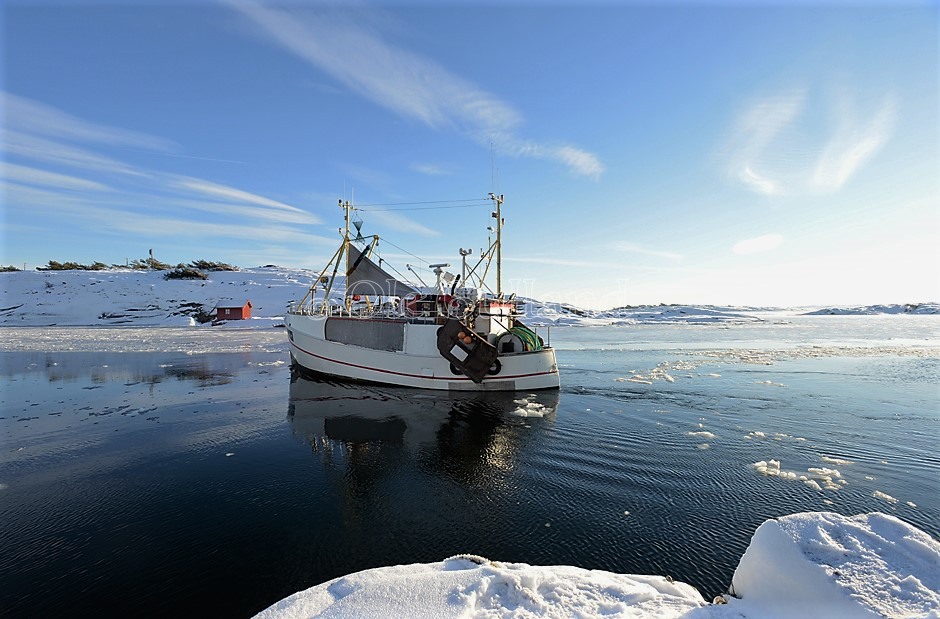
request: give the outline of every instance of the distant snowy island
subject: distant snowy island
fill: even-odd
[[[845,308],[839,308],[831,307],[805,312],[808,315],[865,315],[888,314],[935,314],[940,313],[940,304],[934,303],[924,303],[920,304],[910,304],[876,305]]]
[[[209,271],[207,279],[165,279],[166,272],[126,269],[21,271],[0,273],[0,326],[105,326],[109,325],[176,326],[195,324],[204,320],[221,304],[240,304],[251,301],[253,318],[237,325],[243,327],[262,327],[279,325],[290,303],[300,301],[318,275],[310,270],[268,266],[232,271]],[[794,309],[672,305],[630,306],[603,311],[583,309],[567,304],[519,298],[532,325],[575,326],[658,323],[710,323],[758,321],[769,315],[798,315],[940,314],[940,303],[928,303],[841,308],[810,308]],[[341,288],[333,294],[342,294]]]

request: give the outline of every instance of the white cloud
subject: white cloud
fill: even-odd
[[[448,176],[453,174],[453,171],[451,167],[445,165],[421,163],[415,163],[410,167],[414,171],[429,176]]]
[[[68,145],[52,140],[14,130],[3,130],[4,151],[8,155],[15,155],[26,159],[97,172],[116,173],[127,176],[144,177],[146,173],[130,165],[107,156],[98,154],[80,147]]]
[[[757,192],[769,195],[780,193],[778,184],[767,178],[760,176],[751,169],[750,164],[745,164],[739,172],[738,178],[744,183]]]
[[[895,125],[897,104],[894,96],[888,96],[876,114],[866,122],[860,122],[847,96],[842,96],[840,102],[836,107],[839,120],[835,133],[826,145],[817,163],[813,180],[815,185],[822,190],[835,190],[843,186],[858,169],[881,149],[891,136]]]
[[[182,178],[174,183],[176,186],[206,195],[227,200],[236,203],[245,203],[306,214],[302,209],[277,201],[231,187],[196,178]]]
[[[613,249],[620,252],[638,254],[667,259],[673,261],[681,261],[684,257],[680,254],[673,252],[651,249],[645,247],[639,244],[630,242],[619,242],[612,245]]]
[[[336,244],[335,240],[320,236],[308,234],[294,227],[263,226],[217,222],[195,222],[189,219],[150,216],[145,214],[126,214],[119,218],[109,217],[108,222],[110,228],[137,234],[144,230],[150,235],[163,236],[175,238],[183,236],[201,239],[208,237],[284,243],[311,243]]]
[[[728,176],[753,191],[765,195],[793,195],[837,191],[870,159],[885,145],[892,136],[896,120],[897,101],[893,94],[886,95],[881,106],[864,117],[855,108],[851,91],[844,90],[811,106],[805,90],[795,90],[764,98],[750,105],[737,119],[723,147]]]
[[[53,190],[20,184],[15,182],[5,182],[3,187],[6,208],[21,207],[40,207],[37,214],[50,210],[69,210],[73,208],[80,208],[86,203],[85,198],[76,193]]]
[[[176,151],[179,147],[172,141],[138,132],[96,124],[73,116],[45,104],[6,92],[0,91],[0,107],[6,112],[6,125],[26,133],[43,135],[53,138],[86,143],[90,142],[115,146],[126,146],[164,152]]]
[[[220,214],[224,213],[226,218],[230,218],[234,216],[276,223],[290,223],[306,225],[312,225],[321,223],[320,219],[313,215],[302,211],[290,211],[274,209],[268,209],[230,203],[222,203],[210,201],[179,199],[161,200],[165,205],[172,205],[187,209],[191,209]]]
[[[752,190],[769,195],[780,193],[780,184],[773,179],[774,167],[766,153],[777,137],[802,111],[805,105],[805,94],[801,89],[766,98],[750,106],[736,121],[727,145],[729,163],[728,172],[730,176],[742,182]],[[764,170],[758,171],[762,166]]]
[[[740,255],[747,255],[769,251],[778,247],[783,244],[784,240],[783,236],[779,234],[768,234],[740,241],[734,245],[732,249],[733,253]]]
[[[177,237],[238,239],[260,243],[322,243],[335,244],[335,240],[308,234],[299,226],[321,223],[316,216],[292,205],[234,187],[199,178],[176,175],[139,167],[96,152],[103,146],[150,148],[162,155],[183,156],[160,151],[171,144],[158,138],[87,122],[43,104],[1,93],[13,110],[10,127],[3,131],[4,157],[38,163],[34,166],[6,161],[0,164],[0,177],[3,181],[2,196],[6,207],[29,213],[34,221],[64,221],[75,230],[94,229],[97,233],[118,231],[134,235]],[[53,170],[62,166],[81,170],[98,179],[107,174],[109,184]],[[196,221],[192,216],[194,210],[225,215]]]
[[[605,168],[598,158],[591,153],[570,145],[560,146],[550,146],[529,142],[519,142],[511,136],[503,136],[501,145],[504,152],[518,156],[527,156],[540,159],[556,160],[565,164],[576,174],[592,178],[596,180],[603,174]]]
[[[22,183],[29,185],[44,187],[49,187],[66,190],[78,190],[105,191],[110,190],[107,186],[97,182],[71,176],[5,162],[1,162],[0,167],[0,176],[10,181]]]
[[[229,4],[255,22],[277,43],[319,69],[329,74],[354,92],[404,117],[415,119],[434,129],[458,131],[484,145],[493,145],[503,153],[554,160],[567,166],[575,174],[596,178],[604,171],[603,166],[595,155],[573,146],[548,146],[521,139],[516,135],[523,118],[512,106],[467,80],[453,74],[432,60],[387,43],[378,35],[368,31],[362,23],[338,17],[338,13],[292,9],[276,9],[240,0],[230,0]]]

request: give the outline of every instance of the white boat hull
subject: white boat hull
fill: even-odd
[[[436,347],[436,336],[438,325],[405,323],[402,350],[382,350],[328,340],[325,333],[327,320],[338,319],[302,314],[289,314],[284,318],[288,331],[292,358],[302,368],[312,372],[352,380],[436,390],[459,391],[524,391],[559,388],[560,382],[553,348],[499,355],[498,373],[486,376],[479,384],[453,369],[448,360],[441,356]],[[344,320],[362,320],[354,317]]]

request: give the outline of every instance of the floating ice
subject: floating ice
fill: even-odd
[[[687,435],[694,437],[704,438],[707,439],[713,439],[717,436],[711,432],[707,431],[697,431],[695,432],[687,432]]]
[[[554,411],[553,407],[549,407],[537,402],[531,402],[527,399],[522,399],[513,401],[518,406],[514,410],[509,412],[511,415],[523,417],[544,417],[545,415]]]
[[[880,491],[873,491],[873,497],[881,499],[887,501],[888,503],[895,504],[898,502],[898,499],[892,496]]]
[[[821,467],[812,467],[807,469],[808,471],[817,475],[821,477],[837,478],[841,477],[841,472],[836,469],[832,469]]]
[[[846,482],[841,479],[841,474],[837,469],[819,468],[807,468],[807,474],[782,469],[780,461],[772,459],[768,461],[760,461],[749,466],[765,476],[791,480],[797,480],[816,490],[839,490]],[[839,483],[833,480],[838,479]]]
[[[853,463],[852,461],[845,459],[837,458],[824,455],[820,458],[824,462],[840,466],[848,465]]]

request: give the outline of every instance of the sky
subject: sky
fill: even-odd
[[[766,3],[758,2],[519,2],[282,3],[242,1],[5,1],[0,8],[0,112],[3,160],[0,169],[0,264],[34,268],[51,260],[119,264],[149,255],[172,264],[206,258],[248,267],[270,264],[321,270],[340,242],[341,198],[358,204],[365,234],[380,234],[379,254],[404,272],[409,263],[427,280],[427,264],[446,261],[459,273],[459,248],[487,247],[491,191],[504,195],[503,288],[508,292],[597,309],[659,303],[767,306],[851,305],[940,301],[940,12],[937,3],[899,2]]]

